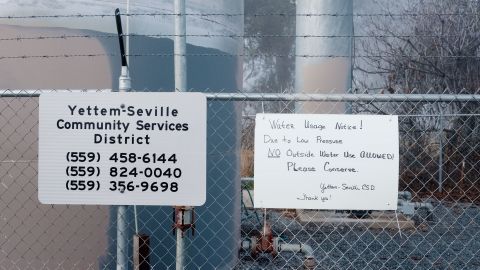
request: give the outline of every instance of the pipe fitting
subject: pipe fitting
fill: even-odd
[[[119,91],[121,92],[125,92],[130,90],[131,88],[131,79],[129,75],[129,71],[127,66],[122,66],[121,69],[121,74],[119,78]]]
[[[433,206],[431,203],[425,202],[414,202],[414,205],[416,209],[418,209],[422,208],[426,209],[430,212],[433,212],[434,207]]]
[[[181,233],[182,238],[183,237],[186,231],[187,231],[191,229],[192,235],[193,237],[195,233],[195,212],[193,207],[179,206],[173,208],[173,226],[172,224],[173,233],[175,234],[178,229]]]
[[[240,244],[241,249],[246,250],[250,250],[251,256],[254,257],[258,256],[259,253],[270,253],[274,258],[282,251],[286,251],[298,253],[302,253],[304,256],[304,263],[303,265],[305,269],[314,269],[316,266],[316,261],[314,257],[314,253],[312,247],[306,244],[294,244],[286,243],[279,237],[274,237],[270,226],[266,223],[260,236],[254,237],[249,238],[251,239],[243,240]]]
[[[282,243],[278,245],[278,252],[283,251],[288,251],[298,253],[303,253],[304,255],[304,265],[305,269],[314,269],[316,266],[316,262],[313,254],[313,250],[312,247],[306,244],[302,244],[302,243],[298,244]]]
[[[314,258],[306,258],[304,261],[304,268],[307,269],[315,269],[316,267],[316,262]]]
[[[407,191],[399,191],[398,194],[398,198],[401,199],[406,200],[408,201],[412,199],[412,195],[411,192]]]
[[[241,241],[241,249],[243,250],[247,250],[251,249],[251,247],[252,245],[250,240],[248,239],[246,240]]]

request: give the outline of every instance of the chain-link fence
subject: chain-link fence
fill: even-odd
[[[319,211],[292,209],[281,211],[245,210],[242,225],[242,236],[261,235],[265,218],[272,227],[273,234],[288,244],[305,244],[311,247],[319,269],[475,269],[480,267],[477,257],[479,252],[478,240],[480,190],[479,175],[479,120],[478,97],[468,96],[462,101],[455,95],[328,95],[316,97],[321,101],[315,103],[316,110],[325,113],[338,112],[349,108],[353,114],[399,114],[400,162],[399,189],[399,201],[397,211]],[[241,253],[241,265],[246,268],[296,268],[306,262],[309,253],[308,249],[301,255],[280,251],[275,258],[263,255],[255,258],[250,251]],[[252,144],[254,117],[248,115],[242,139],[246,159],[250,162],[242,172],[247,175],[253,172],[250,153],[254,148]],[[282,104],[284,113],[293,113],[293,107],[297,111],[302,111],[304,102],[294,104]],[[245,200],[250,200],[250,186],[245,184],[244,188]],[[323,101],[330,100],[330,105]]]
[[[208,93],[207,201],[205,205],[195,209],[195,235],[189,231],[186,235],[185,261],[187,269],[297,269],[305,266],[320,269],[480,269],[480,118],[479,95],[327,94],[242,94]],[[397,211],[319,211],[295,209],[254,209],[253,141],[254,113],[241,115],[241,108],[246,106],[260,111],[290,113],[301,112],[303,108],[315,108],[318,113],[337,113],[347,111],[353,114],[399,114],[400,150],[399,201]],[[116,228],[117,206],[81,206],[41,205],[37,200],[38,99],[39,91],[7,91],[1,91],[0,104],[0,248],[0,269],[114,269],[116,265]],[[134,268],[133,236],[136,232],[149,236],[149,264],[152,269],[175,269],[176,246],[171,207],[131,206],[126,211],[129,270]]]
[[[119,51],[114,26],[114,10],[119,4],[112,1],[79,1],[73,5],[56,6],[49,1],[36,1],[26,10],[22,1],[6,1],[0,15],[2,53],[0,57],[1,88],[27,89],[100,88],[118,88],[120,56],[128,56],[133,88],[148,91],[174,89],[173,57],[185,56],[188,60],[188,86],[206,93],[208,100],[207,140],[207,199],[205,205],[195,208],[195,229],[185,232],[185,264],[187,269],[298,269],[303,267],[322,269],[480,269],[480,118],[479,101],[480,45],[478,41],[480,5],[478,1],[464,0],[415,1],[411,0],[391,1],[387,4],[374,0],[350,1],[300,1],[286,0],[192,1],[186,13],[187,29],[186,34],[174,32],[173,20],[181,15],[163,1],[135,1],[120,14],[137,24],[123,35],[131,45],[125,54]],[[175,269],[176,263],[175,210],[171,207],[138,206],[42,205],[37,199],[38,149],[38,96],[42,91],[0,90],[0,269],[119,269],[118,240],[126,241],[126,267],[131,269],[148,254],[147,266],[151,269]],[[254,209],[254,141],[255,113],[276,113],[366,114],[399,115],[399,203],[396,211],[320,211],[296,209]],[[171,39],[185,36],[189,43],[186,53],[175,53]],[[117,220],[126,221],[126,228],[118,231]],[[138,248],[135,235],[148,242]]]

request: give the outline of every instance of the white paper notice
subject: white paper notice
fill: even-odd
[[[351,210],[393,210],[397,208],[398,191],[399,155],[398,116],[388,115],[328,115],[306,114],[257,114],[255,134],[254,204],[256,208],[336,209]]]

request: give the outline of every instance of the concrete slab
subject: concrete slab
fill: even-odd
[[[403,230],[412,229],[415,227],[414,221],[399,212],[397,217],[395,212],[385,211],[374,211],[366,218],[358,218],[352,217],[347,213],[341,213],[333,211],[317,210],[305,210],[297,209],[297,218],[302,223],[312,223],[333,225],[356,226],[363,226],[372,229],[398,229],[399,227]]]
[[[374,211],[366,218],[353,218],[350,214],[326,210],[314,210],[296,209],[296,217],[300,223],[312,223],[338,226],[340,225],[353,227],[356,226],[362,226],[371,229],[398,229],[399,227],[403,230],[414,229],[415,227],[414,221],[399,212],[397,217],[394,211]],[[254,209],[253,202],[254,190],[242,190],[242,198],[246,208],[249,209]]]

